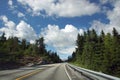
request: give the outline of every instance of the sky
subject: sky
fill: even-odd
[[[97,34],[101,34],[100,33],[102,29],[105,33],[112,33],[112,30],[114,26],[118,31],[120,34],[120,0],[0,0],[0,36],[4,31],[5,33],[5,37],[10,38],[8,37],[14,36],[19,38],[20,39],[25,39],[31,43],[34,44],[35,40],[43,36],[45,40],[46,48],[47,50],[51,50],[57,52],[61,59],[65,59],[72,54],[76,47],[76,43],[75,43],[78,34],[82,34],[89,29],[89,30],[94,29],[96,30]]]

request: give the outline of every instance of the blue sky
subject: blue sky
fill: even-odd
[[[4,32],[7,34],[5,35],[7,38],[11,36],[16,36],[22,39],[24,38],[34,44],[34,40],[40,37],[40,36],[44,36],[47,49],[49,50],[56,51],[61,58],[65,59],[72,54],[72,53],[75,49],[76,45],[75,44],[76,38],[78,33],[81,34],[85,31],[89,29],[94,29],[97,31],[98,35],[102,29],[106,33],[110,33],[112,32],[112,28],[115,27],[120,33],[120,4],[120,0],[0,0],[0,35]]]

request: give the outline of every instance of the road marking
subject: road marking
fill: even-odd
[[[64,64],[64,69],[69,79],[69,80],[73,80],[72,79],[69,74],[67,70],[66,69],[65,65]]]
[[[35,70],[37,71],[33,71],[22,76],[14,80],[21,80],[25,78],[33,75],[36,74],[42,70]]]

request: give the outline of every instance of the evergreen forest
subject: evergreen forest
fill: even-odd
[[[5,33],[3,33],[0,37],[0,69],[8,69],[17,68],[21,66],[24,66],[31,63],[32,64],[41,64],[56,63],[61,62],[61,60],[57,54],[56,52],[48,51],[46,49],[46,45],[44,43],[44,38],[42,37],[36,40],[34,44],[31,44],[24,39],[20,40],[18,39],[20,38],[15,37],[11,37],[7,39],[6,40]]]
[[[120,77],[120,36],[115,28],[113,28],[112,34],[108,33],[105,34],[103,31],[98,35],[95,30],[89,30],[82,35],[78,34],[77,38],[76,43],[77,48],[76,49],[73,53],[71,57],[70,55],[68,58],[68,61],[85,68],[93,70],[100,72],[101,72],[115,76],[116,76]]]

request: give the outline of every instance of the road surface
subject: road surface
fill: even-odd
[[[0,80],[70,80],[68,75],[66,71],[67,71],[65,65],[65,63],[60,63],[62,64],[53,64],[41,66],[42,65],[31,67],[25,67],[17,69],[11,70],[4,70],[0,71]]]
[[[92,79],[89,77],[87,77],[81,73],[69,67],[67,63],[59,63],[57,64],[41,65],[34,66],[24,67],[16,69],[10,70],[4,70],[0,71],[0,80],[95,80],[97,79]]]

